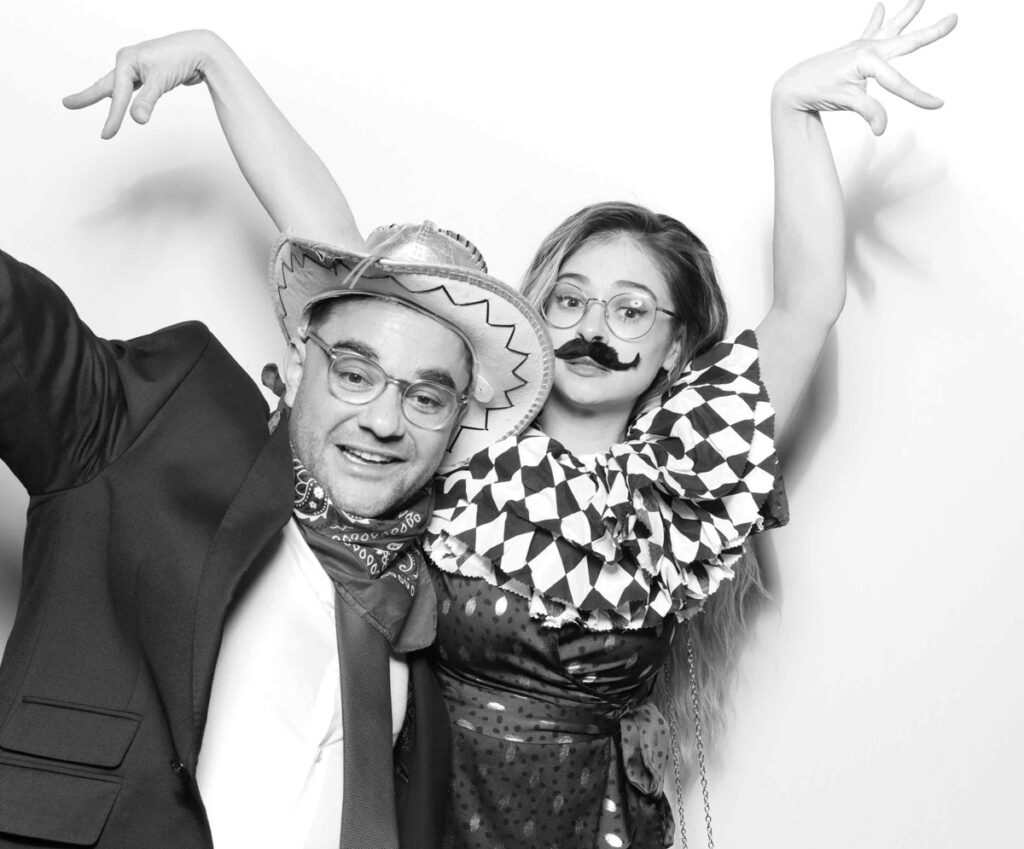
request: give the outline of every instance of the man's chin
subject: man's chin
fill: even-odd
[[[390,496],[378,497],[368,499],[365,493],[348,493],[331,493],[332,501],[336,507],[353,516],[365,518],[386,518],[397,511],[398,499]]]
[[[397,465],[389,471],[378,469],[359,469],[355,474],[349,464],[340,463],[331,469],[330,473],[318,478],[325,487],[334,505],[349,514],[366,518],[388,518],[396,515],[411,502],[418,499],[423,488],[433,475],[421,480],[410,480],[410,469]]]

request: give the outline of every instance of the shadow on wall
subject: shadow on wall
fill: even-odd
[[[137,223],[137,215],[150,216],[159,211],[160,217],[183,218],[193,220],[203,217],[216,207],[225,205],[221,183],[224,177],[210,163],[179,166],[146,173],[114,189],[115,198],[105,206],[80,217],[77,222],[86,228],[103,228],[112,224]]]
[[[930,278],[927,259],[914,242],[915,222],[926,215],[938,197],[944,195],[948,172],[946,164],[937,160],[927,161],[913,133],[908,132],[889,148],[871,139],[865,141],[843,178],[846,212],[846,248],[847,276],[851,292],[869,303],[875,299],[879,279],[915,279],[927,282]],[[839,411],[841,389],[838,385],[839,345],[833,333],[825,344],[816,372],[794,417],[789,434],[780,447],[787,484],[791,491],[796,488],[813,459],[822,436],[830,429]]]
[[[226,296],[225,286],[230,287],[234,281],[243,281],[245,289],[238,291],[246,300],[253,300],[251,281],[265,279],[267,258],[277,230],[247,186],[235,171],[235,166],[222,161],[208,161],[156,170],[147,166],[147,172],[116,189],[113,199],[105,205],[79,217],[76,222],[85,230],[111,231],[138,244],[137,262],[143,264],[155,252],[166,251],[172,233],[230,265],[233,273],[217,276],[216,287],[209,286],[211,279],[201,289],[212,294],[216,291]],[[198,315],[203,321],[209,316]]]
[[[938,160],[927,161],[914,133],[908,131],[889,147],[867,138],[843,175],[846,215],[846,253],[848,282],[851,292],[871,303],[877,295],[878,269],[883,269],[885,279],[911,279],[927,281],[930,275],[926,261],[914,244],[902,244],[898,234],[914,234],[914,222],[930,210],[938,197],[947,194],[948,165]],[[795,414],[788,434],[779,447],[787,490],[792,495],[812,463],[822,438],[832,427],[840,411],[839,344],[833,333],[825,344],[816,371]],[[755,549],[762,579],[771,599],[755,601],[748,613],[754,618],[783,601],[784,588],[780,567],[770,533],[756,538]]]
[[[908,130],[890,147],[869,139],[861,147],[855,159],[844,169],[843,184],[846,213],[846,254],[848,278],[851,288],[867,301],[872,301],[876,294],[877,276],[871,273],[871,267],[886,268],[885,279],[909,278],[922,281],[927,279],[926,264],[915,253],[912,246],[898,244],[895,233],[914,233],[914,221],[929,210],[934,200],[945,194],[949,168],[947,162],[933,158],[928,162],[914,132]],[[885,227],[886,218],[898,222],[900,226]]]

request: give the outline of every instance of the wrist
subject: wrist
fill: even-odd
[[[821,124],[821,113],[800,96],[796,87],[780,79],[773,90],[770,103],[770,118],[773,132],[799,133],[816,132],[812,128]]]
[[[804,105],[799,95],[798,85],[794,79],[796,68],[779,77],[772,89],[770,102],[773,115],[791,113],[807,114],[809,110]]]
[[[238,60],[229,46],[221,37],[211,30],[195,30],[188,34],[194,41],[195,53],[197,60],[197,67],[209,83],[225,71],[231,62]]]

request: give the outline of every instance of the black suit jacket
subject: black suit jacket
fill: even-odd
[[[0,454],[30,492],[21,597],[0,670],[0,847],[73,844],[138,849],[209,847],[212,839],[194,777],[226,612],[254,558],[290,517],[293,484],[286,427],[267,435],[267,408],[258,388],[202,324],[182,324],[130,342],[100,340],[80,321],[62,292],[38,272],[0,253]],[[410,663],[416,716],[411,737],[398,750],[398,819],[404,847],[430,846],[438,843],[448,770],[447,720],[436,684],[422,660]]]

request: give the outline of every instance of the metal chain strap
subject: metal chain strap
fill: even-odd
[[[670,741],[678,810],[679,830],[682,849],[688,849],[680,763],[680,749],[675,706],[672,697],[670,682],[671,676],[671,664],[666,664],[663,681],[670,734]]]
[[[707,841],[708,849],[714,849],[708,783],[706,774],[704,750],[702,736],[702,730],[695,674],[694,649],[691,630],[688,621],[683,623],[685,628],[687,644],[686,646],[691,700],[694,716],[696,749],[707,833]]]
[[[686,641],[686,654],[690,697],[694,715],[694,726],[699,776],[702,790],[708,849],[714,849],[708,783],[707,779],[702,730],[695,674],[694,650],[692,636],[688,621],[683,621]],[[666,665],[663,680],[667,706],[673,767],[679,819],[680,840],[682,849],[688,849],[683,801],[683,790],[680,765],[680,750],[675,708],[671,693],[671,665]]]

